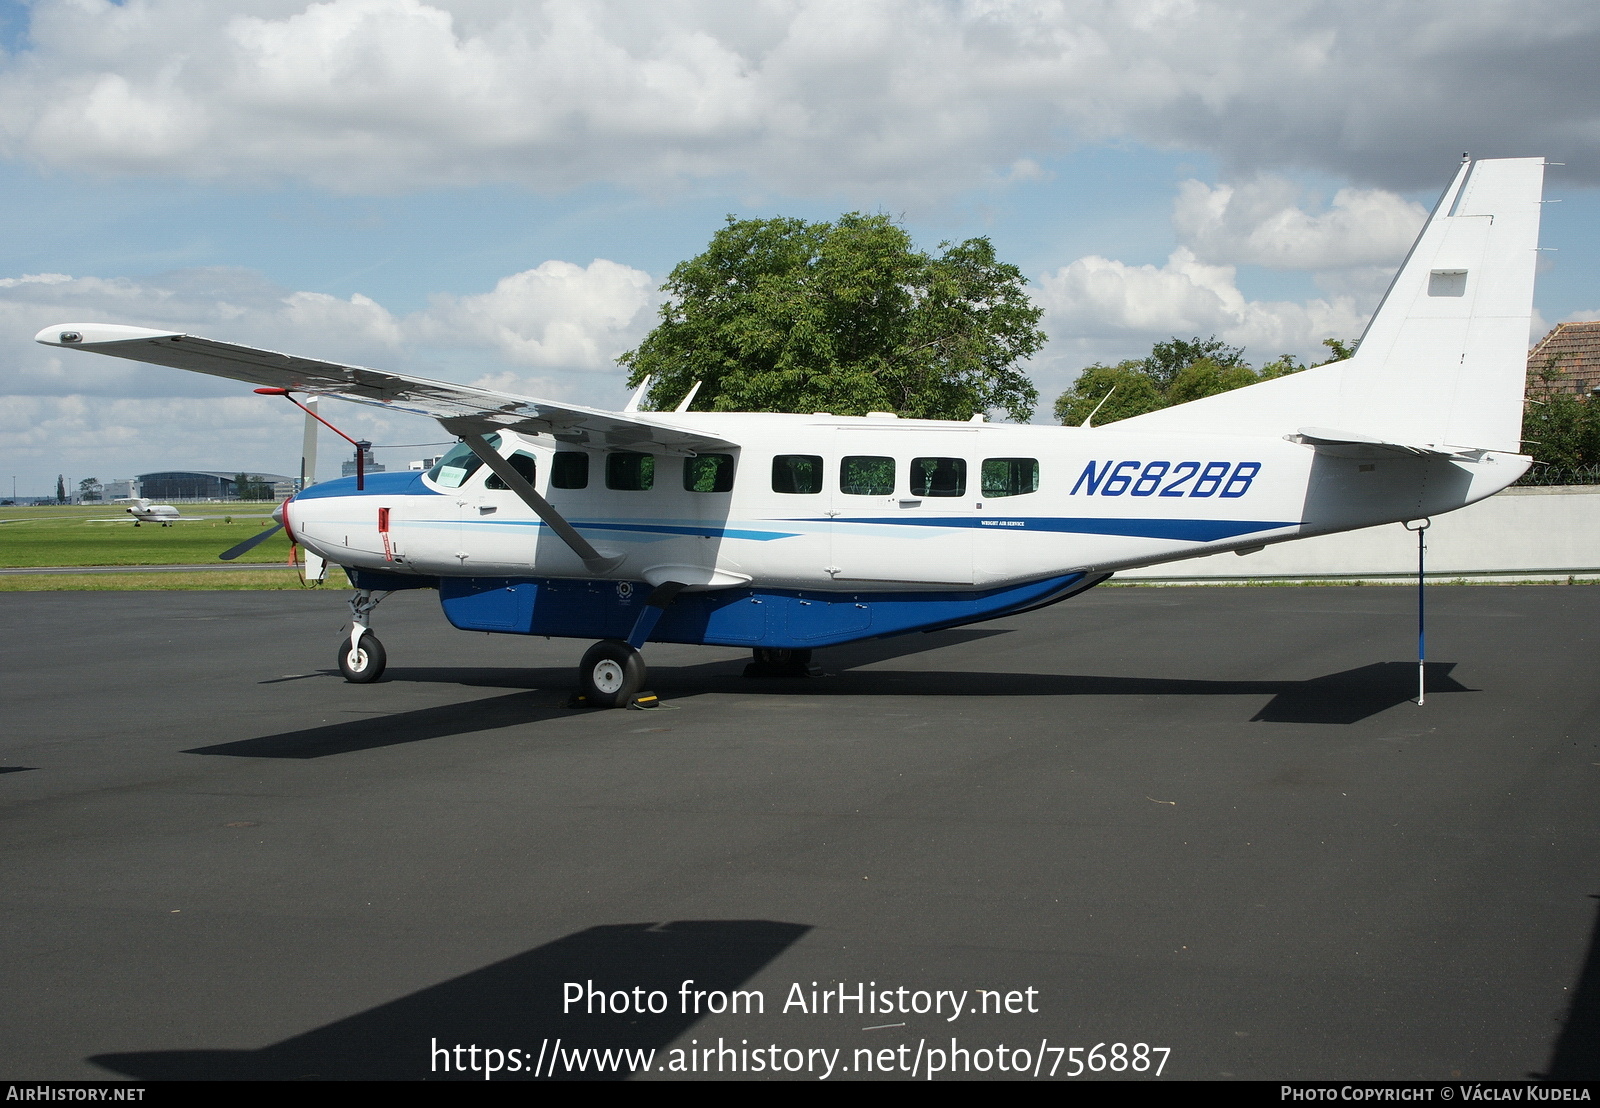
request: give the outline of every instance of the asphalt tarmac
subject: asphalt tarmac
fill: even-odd
[[[344,593],[19,593],[0,596],[0,935],[0,1078],[424,1078],[600,1075],[643,1062],[650,1076],[856,1077],[1122,1077],[1300,1079],[1600,1077],[1600,759],[1595,587],[1432,587],[1429,693],[1415,705],[1415,593],[1404,588],[1098,589],[1054,608],[976,627],[819,651],[827,677],[747,681],[740,650],[651,645],[646,652],[665,710],[582,712],[563,707],[584,642],[456,633],[429,592],[391,596],[376,613],[391,668],[379,684],[347,685],[334,672]],[[588,1048],[650,1051],[609,1060]]]

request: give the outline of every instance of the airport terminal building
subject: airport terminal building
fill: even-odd
[[[139,491],[136,495],[156,501],[166,502],[184,500],[228,500],[237,498],[236,481],[240,471],[162,471],[138,475],[135,479]],[[288,476],[246,471],[247,476],[258,479],[272,486],[273,497],[280,500],[292,494],[296,490],[297,480]]]

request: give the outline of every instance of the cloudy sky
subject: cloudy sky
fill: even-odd
[[[664,275],[703,247],[726,214],[830,219],[849,209],[892,213],[924,247],[984,234],[1028,276],[1052,341],[1031,366],[1044,415],[1083,365],[1141,355],[1162,337],[1217,334],[1259,364],[1286,351],[1311,360],[1325,337],[1355,338],[1459,156],[1545,156],[1565,164],[1548,175],[1538,323],[1600,316],[1600,76],[1600,7],[1586,0],[1428,1],[1378,5],[1282,0],[922,0],[324,0],[41,0],[0,3],[0,481],[15,474],[20,495],[51,493],[57,473],[106,479],[167,467],[297,471],[298,418],[238,384],[35,346],[31,335],[49,323],[97,321],[150,325],[605,407],[625,399],[615,359],[653,325]],[[435,425],[330,404],[349,429],[392,447],[379,459],[400,466],[442,437]]]

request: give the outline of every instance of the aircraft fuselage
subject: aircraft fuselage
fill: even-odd
[[[294,498],[285,513],[296,540],[324,558],[359,572],[364,588],[438,587],[450,620],[465,629],[588,637],[624,634],[635,607],[653,587],[672,580],[688,586],[651,636],[658,640],[798,647],[963,623],[1054,601],[1121,569],[1445,512],[1492,494],[1518,478],[1528,464],[1521,456],[1489,453],[1468,461],[1350,447],[1343,456],[1272,438],[864,418],[707,413],[681,420],[743,446],[695,458],[568,446],[548,437],[502,432],[498,452],[531,469],[534,488],[597,548],[620,559],[612,570],[593,574],[532,510],[464,450],[427,473],[376,474],[357,493],[353,478],[316,485]]]

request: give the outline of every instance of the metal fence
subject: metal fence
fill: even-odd
[[[1536,464],[1521,478],[1515,483],[1515,487],[1540,486],[1600,485],[1600,466],[1561,468]]]

